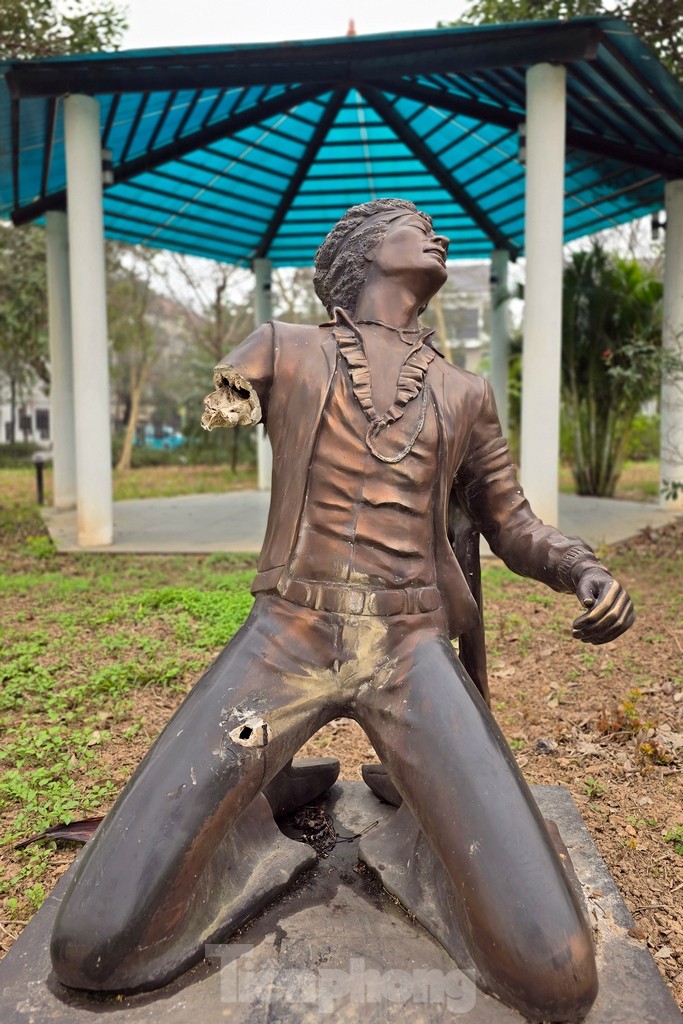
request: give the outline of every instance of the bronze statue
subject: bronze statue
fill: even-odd
[[[431,219],[405,200],[383,199],[352,208],[331,231],[316,255],[315,286],[332,319],[319,327],[269,323],[255,330],[216,371],[217,391],[206,398],[205,427],[264,422],[273,446],[272,499],[250,617],[182,705],[139,767],[83,858],[56,922],[51,951],[56,975],[65,985],[93,990],[122,991],[161,985],[202,954],[203,943],[240,924],[260,903],[236,896],[245,844],[273,818],[261,792],[299,784],[292,756],[319,727],[338,716],[360,722],[445,875],[451,907],[482,985],[533,1019],[570,1020],[585,1015],[595,996],[597,984],[591,932],[544,822],[488,707],[477,573],[478,532],[513,571],[577,596],[585,611],[573,623],[576,639],[601,644],[619,636],[634,621],[630,598],[581,540],[564,536],[535,517],[519,486],[487,381],[448,364],[432,346],[432,334],[417,318],[446,279],[447,238],[434,234]],[[450,641],[460,637],[460,658]],[[324,771],[318,790],[331,783]]]

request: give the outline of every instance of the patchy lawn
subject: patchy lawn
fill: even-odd
[[[170,465],[162,466],[139,467],[124,471],[113,471],[114,500],[125,500],[138,498],[169,497],[201,493],[223,493],[227,491],[256,488],[257,480],[255,469],[242,469],[234,475],[226,465]],[[622,500],[643,501],[657,501],[659,496],[659,463],[655,460],[627,462],[617,485],[615,497]],[[28,465],[19,469],[0,469],[0,493],[5,501],[35,502],[36,489],[34,468]],[[574,489],[570,469],[564,465],[560,467],[560,489],[566,493],[573,493]],[[46,504],[52,501],[52,470],[48,463],[44,471]]]
[[[129,470],[113,472],[114,501],[142,498],[169,497],[202,493],[222,493],[234,490],[254,489],[257,485],[256,470],[244,469],[234,475],[227,466],[188,465],[184,466],[170,465],[133,468]],[[0,493],[3,503],[30,503],[36,500],[35,470],[31,465],[17,469],[0,469]],[[48,505],[52,502],[52,468],[48,465],[44,471],[45,500]]]

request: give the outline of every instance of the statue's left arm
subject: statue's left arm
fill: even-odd
[[[502,436],[491,387],[484,381],[484,395],[480,410],[473,423],[467,450],[458,471],[455,483],[459,498],[478,530],[484,535],[492,550],[516,573],[540,580],[557,591],[575,593],[585,610],[574,622],[573,636],[584,642],[599,644],[613,640],[631,626],[635,617],[629,595],[600,563],[591,548],[578,538],[569,538],[556,529],[543,523],[533,512],[520,486],[506,441]]]
[[[246,426],[261,422],[266,423],[268,399],[274,371],[274,328],[272,323],[266,323],[259,327],[227,356],[214,370],[214,382],[217,389],[204,399],[204,412],[201,422],[203,427],[208,430],[218,427]]]

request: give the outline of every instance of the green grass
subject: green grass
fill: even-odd
[[[35,507],[10,488],[1,495],[0,620],[4,651],[0,667],[0,810],[3,833],[0,848],[0,896],[7,920],[25,920],[42,901],[50,850],[33,848],[14,854],[12,844],[53,824],[104,812],[180,699],[244,621],[252,602],[248,587],[254,573],[255,555],[161,556],[57,555]]]
[[[673,844],[673,847],[676,854],[683,856],[683,825],[678,825],[668,830],[665,835],[665,840]]]
[[[256,470],[234,474],[225,466],[161,466],[135,469],[114,472],[114,500],[121,500],[158,497],[173,497],[186,494],[209,493],[223,493],[228,491],[255,488],[257,485]]]
[[[234,475],[226,466],[205,466],[201,465],[181,466],[170,465],[133,468],[128,471],[113,471],[113,485],[114,501],[158,497],[170,497],[200,493],[223,493],[229,491],[256,488],[256,471],[249,469]],[[0,468],[0,491],[3,503],[28,505],[36,500],[35,470],[31,465],[10,469]],[[50,504],[52,497],[52,469],[48,466],[45,470],[44,480],[46,504]]]
[[[505,594],[506,590],[513,585],[517,577],[502,563],[482,561],[482,585],[486,593],[487,599],[494,599]]]
[[[40,562],[32,572],[6,576],[0,591],[6,596],[33,595],[30,613],[19,616],[5,629],[7,652],[0,669],[0,720],[4,726],[0,753],[0,810],[7,801],[15,803],[17,812],[6,839],[12,840],[29,830],[96,809],[114,790],[92,747],[107,741],[110,729],[131,717],[130,695],[148,687],[185,692],[192,680],[237,630],[248,613],[252,600],[247,587],[254,571],[206,572],[201,586],[158,587],[159,563],[125,568],[124,572],[92,574],[93,556],[83,558],[86,577],[70,577],[43,570]],[[87,787],[79,784],[87,776]]]
[[[124,500],[153,497],[171,497],[197,493],[219,493],[256,487],[256,470],[247,470],[234,474],[225,466],[185,466],[170,465],[141,467],[113,474],[114,500]],[[659,497],[659,464],[657,460],[627,461],[616,487],[615,498],[638,501],[657,501]],[[0,493],[5,497],[27,503],[35,500],[35,473],[32,466],[28,465],[20,468],[0,469]],[[573,494],[574,488],[569,466],[562,465],[560,469],[560,491]],[[48,505],[52,496],[52,471],[48,466],[45,471],[45,492]]]

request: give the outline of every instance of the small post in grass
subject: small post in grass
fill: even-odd
[[[44,466],[49,460],[49,456],[46,452],[38,451],[32,455],[32,460],[35,466],[36,472],[36,486],[37,502],[40,506],[44,505]]]

